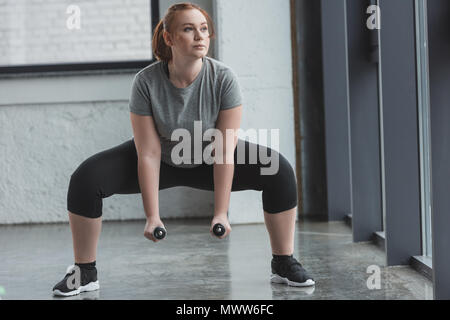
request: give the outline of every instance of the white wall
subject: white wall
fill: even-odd
[[[241,128],[245,130],[250,128],[261,129],[280,129],[280,144],[279,151],[289,160],[295,171],[295,142],[291,55],[290,11],[289,1],[251,0],[242,1],[238,0],[217,0],[215,9],[218,14],[216,21],[219,27],[218,33],[217,58],[234,69],[239,78],[243,91],[245,101]],[[232,193],[229,214],[231,223],[263,222],[261,191],[241,191]]]
[[[0,79],[0,223],[56,222],[67,221],[66,198],[70,175],[84,159],[96,153],[124,142],[133,135],[129,119],[128,102],[133,73],[100,75]],[[289,1],[270,1],[204,0],[196,2],[208,11],[214,20],[218,34],[217,44],[210,49],[213,56],[232,67],[239,77],[245,98],[242,128],[280,128],[280,152],[295,166],[295,155],[289,10]],[[213,212],[213,192],[180,187],[160,191],[160,213],[162,218],[211,216]],[[241,191],[232,193],[230,207],[230,223],[263,222],[261,191]],[[130,195],[115,195],[103,200],[103,220],[145,218],[140,194]],[[169,5],[178,1],[160,1],[162,15]]]

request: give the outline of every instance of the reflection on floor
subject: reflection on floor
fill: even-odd
[[[290,287],[269,283],[271,254],[269,238],[264,224],[233,225],[231,235],[222,241],[209,235],[209,219],[164,220],[168,233],[166,239],[155,244],[143,237],[145,221],[104,222],[98,249],[97,266],[99,274],[100,290],[65,299],[276,299],[433,299],[432,283],[408,266],[385,267],[384,253],[371,243],[353,243],[350,228],[343,222],[321,222],[307,221],[297,222],[295,256],[317,281],[315,287],[305,288]],[[73,263],[72,239],[68,224],[0,226],[0,299],[53,299],[50,288],[63,278],[67,266]],[[380,269],[378,284],[372,271]]]

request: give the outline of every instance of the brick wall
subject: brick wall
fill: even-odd
[[[96,0],[84,1],[62,0],[0,0],[0,65],[76,62],[151,59],[151,37],[150,0]],[[65,12],[70,5],[76,5],[79,9],[80,28],[72,28],[67,26],[67,21],[71,27],[78,25],[75,11]]]

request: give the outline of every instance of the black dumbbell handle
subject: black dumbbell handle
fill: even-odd
[[[153,232],[154,237],[159,240],[163,239],[166,235],[166,233],[167,233],[165,229],[161,227],[156,227]]]
[[[222,224],[218,223],[216,223],[213,227],[213,233],[218,237],[222,236],[225,232],[225,228]]]

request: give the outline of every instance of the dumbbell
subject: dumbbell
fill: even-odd
[[[226,231],[224,226],[222,224],[218,223],[216,223],[213,227],[213,231],[214,235],[216,235],[218,237],[222,236],[225,232]]]
[[[167,233],[165,229],[161,227],[156,227],[153,232],[153,236],[157,239],[159,240],[163,239],[166,235],[166,233]]]

